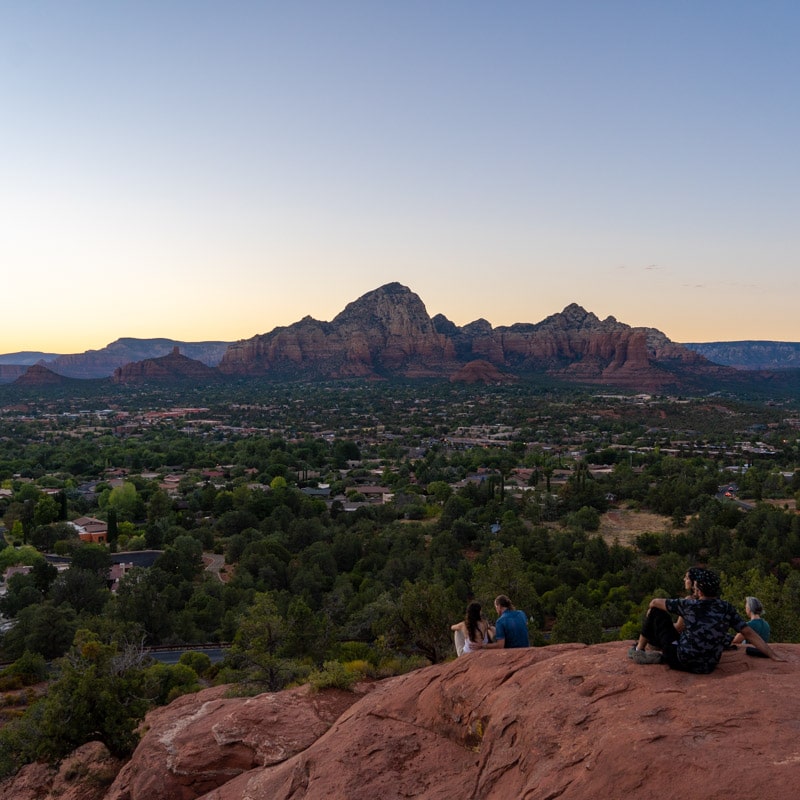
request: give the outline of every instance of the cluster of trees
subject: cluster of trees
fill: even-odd
[[[651,423],[664,424],[663,411],[622,404],[611,414],[599,413],[603,402],[591,397],[538,395],[536,404],[516,388],[487,398],[437,387],[428,396],[378,389],[326,387],[325,416],[338,435],[330,436],[304,392],[279,388],[269,398],[228,408],[225,427],[188,420],[142,427],[134,436],[119,436],[112,422],[81,434],[72,418],[44,417],[23,423],[0,422],[0,481],[8,491],[0,503],[8,546],[0,552],[0,566],[29,565],[31,571],[10,576],[0,601],[0,615],[14,622],[0,643],[13,674],[36,675],[42,661],[54,664],[52,690],[0,736],[0,771],[33,757],[54,756],[91,737],[102,738],[114,752],[125,752],[136,743],[132,733],[146,708],[209,680],[274,689],[319,673],[328,663],[360,660],[380,675],[453,656],[449,625],[461,617],[468,599],[477,598],[490,609],[493,596],[506,592],[529,616],[533,643],[583,641],[632,635],[651,595],[678,593],[686,567],[699,562],[721,571],[731,600],[754,594],[764,599],[777,639],[800,641],[800,518],[790,509],[757,501],[781,486],[786,497],[800,490],[798,471],[788,483],[782,473],[793,470],[797,453],[788,446],[750,467],[739,484],[755,505],[750,512],[717,497],[722,463],[704,452],[662,453]],[[650,510],[672,519],[671,532],[644,534],[634,549],[601,537],[600,517],[612,503]],[[177,675],[141,660],[145,645],[232,642],[226,661],[213,667],[184,664]],[[394,489],[395,501],[349,512],[302,490],[327,482],[335,497],[377,478]],[[110,550],[148,547],[162,551],[152,567],[130,569],[113,593],[109,587]],[[446,435],[457,428],[495,418],[511,437],[497,446],[448,444]],[[51,724],[71,695],[79,699],[99,690],[93,679],[105,681],[104,697],[126,698],[118,715],[74,705],[66,731]],[[108,520],[111,547],[81,544],[67,520],[87,512]],[[705,441],[733,442],[742,436],[725,413],[710,419]],[[184,473],[177,496],[168,495],[144,470]],[[228,581],[204,570],[203,552],[224,555]],[[511,474],[520,466],[531,473],[524,491],[510,489]],[[69,567],[60,572],[42,556],[44,551],[70,555]],[[106,482],[109,466],[129,470],[122,486]],[[201,471],[224,465],[222,481],[202,480]],[[588,466],[601,462],[612,467],[608,475],[595,478]],[[221,407],[203,411],[203,419],[224,415]],[[747,407],[739,412],[748,425],[757,412]],[[19,445],[24,435],[32,436],[34,448]],[[33,729],[41,732],[36,748],[30,743]]]

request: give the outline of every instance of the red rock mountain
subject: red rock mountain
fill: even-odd
[[[547,375],[552,379],[644,391],[737,388],[752,380],[781,391],[800,383],[800,371],[777,379],[772,374],[748,373],[711,363],[695,351],[671,341],[657,329],[629,326],[611,317],[602,320],[574,303],[540,322],[496,327],[481,318],[460,328],[441,314],[431,318],[419,296],[400,283],[390,283],[368,293],[351,303],[329,323],[306,317],[294,324],[227,345],[216,342],[194,343],[192,357],[178,356],[174,341],[172,353],[164,349],[172,340],[121,339],[101,351],[89,351],[81,356],[62,356],[49,364],[54,373],[93,378],[102,373],[119,383],[164,380],[213,380],[213,374],[234,377],[261,376],[281,380],[428,378],[486,383],[518,377]],[[155,350],[158,356],[134,357]]]
[[[626,658],[627,642],[591,646],[571,645],[478,653],[380,682],[355,695],[337,691],[310,692],[308,686],[250,698],[226,699],[224,686],[183,697],[147,716],[141,745],[114,780],[108,774],[113,765],[102,751],[78,751],[57,770],[31,764],[0,788],[0,800],[235,800],[397,800],[417,797],[426,800],[598,800],[686,798],[794,798],[797,794],[800,745],[797,734],[800,705],[800,644],[775,645],[784,662],[749,658],[742,649],[725,653],[717,670],[709,676],[675,672],[664,666],[638,666]]]
[[[444,377],[460,367],[448,337],[437,332],[420,298],[403,285],[391,283],[367,294],[350,304],[331,322],[321,322],[305,316],[300,322],[230,345],[218,366],[225,375],[264,375],[314,378],[387,377]]]
[[[262,375],[300,378],[386,377],[390,376],[456,378],[466,364],[480,360],[504,374],[544,373],[563,380],[652,390],[677,385],[687,380],[731,377],[736,371],[715,365],[696,353],[669,340],[663,333],[651,328],[633,328],[609,317],[603,321],[574,304],[536,324],[522,323],[495,329],[484,319],[459,328],[442,315],[430,318],[420,298],[406,287],[394,282],[368,293],[351,304],[329,324],[307,317],[297,323],[230,345],[218,367],[225,375]]]
[[[127,364],[114,370],[112,382],[120,384],[127,384],[166,380],[186,380],[198,383],[214,382],[221,379],[218,371],[200,362],[180,354],[179,347],[175,346],[170,354],[161,357]]]

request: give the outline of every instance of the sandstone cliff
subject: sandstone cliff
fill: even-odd
[[[715,365],[697,353],[675,343],[653,328],[633,328],[610,317],[602,321],[575,303],[537,324],[524,323],[495,328],[483,318],[460,328],[441,314],[431,319],[418,295],[396,282],[372,291],[349,305],[330,324],[307,317],[297,323],[231,345],[218,365],[225,375],[265,375],[278,378],[429,377],[459,379],[464,366],[477,361],[491,366],[501,375],[546,374],[556,379],[648,390],[683,387],[695,382],[734,377],[736,371]]]
[[[220,371],[228,375],[269,375],[277,377],[331,378],[370,377],[443,377],[459,367],[451,344],[446,337],[437,332],[420,298],[408,289],[397,283],[391,283],[367,294],[350,304],[329,323],[306,317],[298,323],[231,345],[219,364]]]
[[[148,715],[143,739],[132,759],[102,794],[87,793],[99,780],[95,761],[70,762],[69,776],[33,764],[0,789],[0,800],[55,800],[56,796],[98,800],[357,800],[416,798],[431,800],[555,800],[697,797],[719,800],[750,797],[795,797],[800,764],[800,741],[797,736],[800,702],[800,645],[775,645],[785,662],[749,658],[742,649],[725,653],[718,669],[709,677],[671,671],[665,666],[638,666],[626,658],[627,642],[592,646],[568,645],[476,654],[374,684],[366,693],[310,692],[307,687],[251,698],[225,699],[222,687],[180,699]],[[86,794],[69,794],[87,774],[95,777]]]

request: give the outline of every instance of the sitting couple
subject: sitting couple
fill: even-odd
[[[665,664],[674,669],[703,674],[711,673],[719,662],[723,651],[730,641],[729,629],[733,629],[759,653],[778,661],[785,660],[776,654],[756,630],[757,624],[750,625],[742,619],[733,606],[720,598],[720,580],[712,570],[693,568],[685,575],[685,585],[691,596],[680,599],[655,598],[651,600],[637,644],[630,648],[629,657],[637,664]],[[679,616],[674,624],[672,614]]]
[[[529,647],[527,624],[527,618],[524,612],[515,609],[509,598],[500,594],[494,601],[495,610],[499,616],[495,626],[491,626],[482,614],[481,605],[473,601],[467,607],[465,619],[451,626],[455,636],[456,651],[459,656],[482,649],[492,649],[522,647]]]

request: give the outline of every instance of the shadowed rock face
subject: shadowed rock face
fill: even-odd
[[[177,346],[170,353],[161,357],[127,364],[114,370],[112,382],[120,384],[140,383],[153,381],[178,380],[187,380],[199,383],[219,381],[221,377],[216,369],[209,367],[201,362],[181,355]]]
[[[477,800],[577,800],[696,797],[709,799],[795,797],[800,759],[800,645],[775,645],[785,662],[750,658],[741,650],[725,653],[718,669],[706,677],[671,671],[665,666],[638,666],[626,658],[628,642],[592,646],[568,645],[474,654],[375,684],[365,693],[309,692],[307,687],[246,699],[224,699],[224,686],[181,699],[148,715],[145,735],[133,757],[104,795],[91,795],[91,800],[362,800],[405,798]],[[0,789],[0,800],[28,800],[9,785]],[[41,783],[38,798],[55,799]]]

